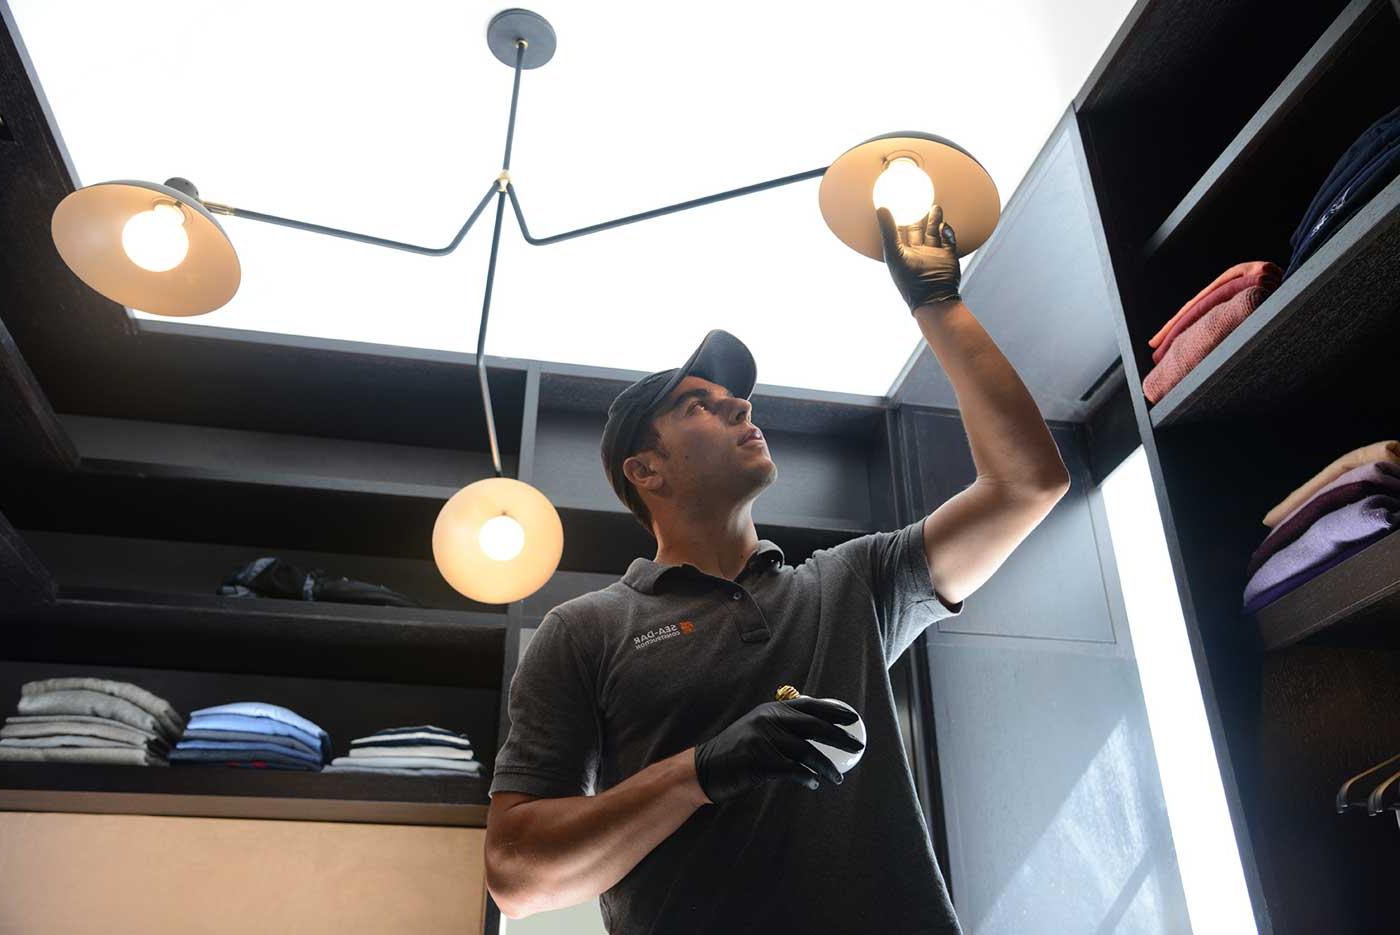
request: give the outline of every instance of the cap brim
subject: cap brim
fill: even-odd
[[[654,398],[652,406],[659,404],[689,375],[697,376],[727,388],[733,396],[748,399],[756,382],[756,364],[750,351],[737,337],[722,329],[714,329],[709,332],[687,361],[678,370]]]

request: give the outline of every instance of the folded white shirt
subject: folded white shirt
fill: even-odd
[[[437,757],[413,756],[409,757],[391,756],[369,758],[354,756],[346,756],[333,759],[330,765],[341,766],[350,766],[367,769],[386,768],[437,768],[454,770],[466,773],[479,773],[482,769],[482,764],[478,761],[455,760]]]
[[[474,760],[474,751],[467,749],[457,749],[441,745],[413,746],[354,747],[349,754],[354,758],[374,758],[418,756],[464,760]]]

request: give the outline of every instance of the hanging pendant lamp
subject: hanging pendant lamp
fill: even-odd
[[[545,237],[530,234],[509,170],[522,70],[539,68],[552,58],[557,44],[552,26],[540,15],[524,9],[506,9],[491,18],[485,38],[492,54],[515,71],[502,169],[451,241],[440,247],[416,245],[295,220],[203,200],[188,180],[105,182],[81,188],[65,197],[55,209],[50,229],[59,254],[81,280],[112,301],[153,314],[176,317],[202,315],[226,305],[238,288],[241,274],[236,252],[214,215],[252,220],[430,256],[452,253],[494,197],[496,212],[477,344],[476,361],[495,476],[465,486],[446,502],[433,526],[432,547],[438,570],[453,588],[476,602],[506,604],[533,594],[554,574],[563,555],[563,529],[557,511],[544,494],[525,482],[503,476],[486,370],[484,345],[505,203],[508,198],[524,241],[538,247],[820,176],[819,204],[826,223],[841,240],[864,255],[882,260],[875,207],[888,201],[900,216],[921,217],[936,198],[957,235],[959,256],[975,250],[993,233],[1001,206],[991,177],[971,155],[948,139],[916,131],[887,134],[854,146],[830,165]]]

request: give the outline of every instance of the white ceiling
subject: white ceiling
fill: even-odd
[[[558,52],[544,68],[523,72],[511,172],[527,221],[537,237],[829,164],[843,150],[883,132],[915,128],[948,137],[974,153],[996,181],[1004,205],[1132,4],[1130,0],[930,0],[849,4],[711,2],[701,5],[541,0],[530,7],[550,20],[558,37]],[[189,178],[205,200],[432,247],[447,243],[500,171],[513,75],[485,46],[484,28],[503,2],[211,2],[207,0],[8,0],[82,185],[114,179]],[[884,396],[922,337],[880,264],[850,251],[828,231],[818,211],[816,179],[546,247],[525,245],[507,205],[486,346],[488,354],[652,371],[679,366],[711,327],[732,331],[754,351],[760,383]],[[227,306],[187,323],[475,353],[494,202],[453,255],[436,259],[233,218],[221,218],[241,258],[243,285]]]

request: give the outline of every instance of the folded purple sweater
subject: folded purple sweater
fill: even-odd
[[[1249,580],[1244,591],[1244,613],[1251,613],[1318,574],[1322,570],[1400,527],[1400,496],[1373,495],[1324,515],[1312,524],[1302,536],[1270,557]]]
[[[1388,461],[1373,461],[1345,472],[1319,489],[1316,493],[1276,525],[1252,555],[1246,569],[1246,575],[1251,576],[1271,557],[1283,548],[1295,541],[1320,517],[1341,507],[1376,494],[1385,494],[1400,497],[1400,464]]]

